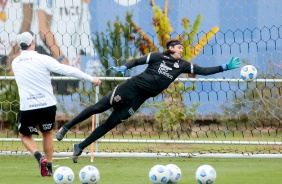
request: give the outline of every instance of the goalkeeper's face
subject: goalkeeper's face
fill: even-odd
[[[173,53],[170,55],[176,59],[181,59],[182,57],[183,50],[183,46],[179,44],[180,45],[170,46],[169,48]]]

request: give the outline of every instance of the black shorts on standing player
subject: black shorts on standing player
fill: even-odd
[[[34,134],[39,135],[38,133],[37,126],[39,127],[41,132],[46,132],[52,130],[54,125],[57,107],[55,106],[51,106],[44,108],[31,110],[23,111],[19,111],[18,116],[18,120],[19,132],[23,134],[24,135],[30,135]]]

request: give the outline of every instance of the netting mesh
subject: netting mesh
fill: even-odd
[[[139,57],[151,51],[164,51],[165,41],[172,38],[179,38],[185,47],[184,58],[188,61],[203,66],[213,66],[225,64],[233,56],[240,57],[244,65],[251,64],[259,70],[257,80],[253,82],[240,81],[240,69],[234,70],[213,75],[208,77],[198,76],[194,79],[184,75],[179,78],[157,97],[148,99],[134,115],[110,131],[96,143],[96,152],[179,153],[214,153],[281,154],[281,101],[281,50],[282,46],[281,31],[281,15],[282,3],[278,1],[177,1],[152,1],[146,0],[118,1],[83,1],[79,0],[67,1],[53,0],[51,4],[41,1],[40,3],[12,1],[0,5],[2,9],[0,20],[1,35],[0,50],[1,68],[0,101],[1,109],[0,134],[1,140],[0,151],[25,151],[24,146],[18,141],[17,126],[17,113],[19,109],[19,98],[11,67],[11,62],[19,52],[15,39],[18,32],[32,30],[35,34],[37,51],[59,59],[64,55],[66,64],[76,67],[91,75],[99,76],[103,83],[99,88],[93,88],[90,84],[53,74],[52,84],[58,103],[58,110],[54,132],[88,106],[95,103],[122,81],[143,71],[146,66],[138,66],[126,72],[124,76],[111,70],[111,66],[120,66],[130,58]],[[68,152],[72,150],[72,144],[85,138],[92,132],[92,125],[102,124],[112,111],[110,110],[92,117],[72,128],[67,134],[64,142],[56,142],[55,152]]]

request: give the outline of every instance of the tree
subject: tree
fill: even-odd
[[[201,23],[202,17],[199,13],[193,25],[191,25],[189,20],[186,16],[182,20],[182,24],[184,31],[175,38],[179,39],[182,43],[184,47],[184,53],[183,57],[185,60],[190,61],[197,56],[208,42],[219,30],[218,26],[213,27],[210,31],[203,36],[196,42],[194,40],[198,32]],[[154,28],[158,37],[159,43],[163,50],[167,46],[165,45],[167,41],[171,39],[174,32],[173,28],[171,26],[170,20],[168,16],[169,10],[169,1],[167,0],[163,10],[158,6],[156,6],[154,0],[152,0],[150,5],[152,6],[154,14],[152,21]],[[135,28],[139,32],[142,37],[142,41],[140,45],[139,49],[143,55],[150,52],[159,50],[157,46],[152,43],[154,43],[145,33],[138,25],[133,22],[132,23]]]
[[[93,42],[99,56],[101,64],[104,68],[105,72],[105,76],[114,76],[112,75],[119,77],[123,75],[114,71],[109,68],[113,67],[120,66],[125,63],[129,59],[132,57],[137,57],[138,51],[138,46],[140,43],[141,39],[139,35],[134,35],[138,31],[131,25],[132,21],[132,13],[126,12],[126,19],[124,23],[120,21],[118,16],[112,26],[110,20],[107,24],[108,28],[105,32],[98,33],[97,31]],[[112,81],[107,81],[102,83],[101,89],[101,93],[103,96],[120,82]],[[126,73],[125,76],[129,76]]]
[[[9,122],[8,125],[9,125],[9,129],[11,129],[15,132],[17,132],[17,114],[19,111],[19,99],[18,88],[16,83],[15,80],[4,79],[3,81],[2,79],[0,84],[1,84],[0,88],[1,90],[0,94],[1,114],[2,120],[5,122]],[[1,75],[2,76],[6,75],[5,71],[0,71]]]

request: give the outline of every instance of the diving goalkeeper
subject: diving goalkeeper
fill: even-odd
[[[226,64],[220,66],[208,67],[203,67],[195,65],[182,59],[183,46],[179,40],[174,39],[167,42],[166,45],[167,50],[162,53],[158,52],[152,52],[140,58],[130,60],[122,66],[118,67],[118,71],[124,73],[126,70],[139,65],[148,64],[148,65],[144,72],[125,81],[118,85],[97,103],[88,107],[72,120],[60,128],[55,137],[60,141],[70,128],[88,118],[94,114],[101,113],[113,107],[113,111],[104,123],[95,129],[85,140],[78,144],[74,144],[73,158],[73,162],[76,163],[78,157],[86,147],[97,140],[123,121],[133,115],[137,110],[148,98],[157,96],[159,94],[164,90],[181,74],[186,73],[190,74],[209,75],[229,70],[235,69],[240,67],[241,62],[239,58],[233,58]]]

